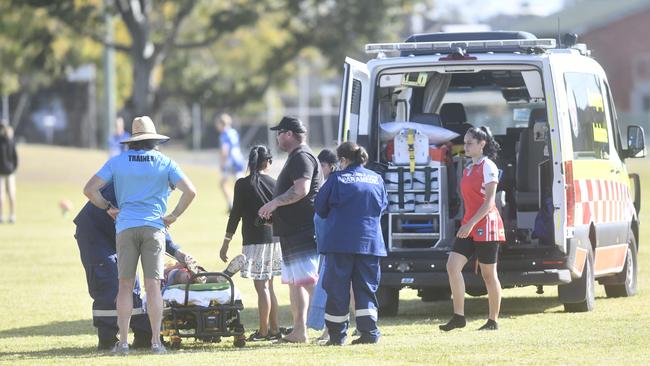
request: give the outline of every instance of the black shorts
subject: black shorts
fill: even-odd
[[[479,262],[483,264],[494,264],[497,262],[499,246],[499,242],[489,241],[491,242],[476,242],[470,237],[466,238],[456,238],[454,244],[452,251],[462,255],[469,259],[475,254]]]

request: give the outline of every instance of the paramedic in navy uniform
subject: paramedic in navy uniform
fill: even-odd
[[[118,290],[118,284],[115,223],[111,216],[104,210],[97,207],[88,201],[74,220],[76,227],[75,238],[79,247],[81,260],[85,270],[89,294],[93,299],[93,325],[97,328],[98,350],[110,350],[118,340],[116,336],[118,332],[116,305],[115,301]],[[133,348],[149,348],[151,344],[151,327],[147,316],[142,310],[142,301],[140,297],[140,288],[138,279],[136,278],[133,294],[134,308],[130,326],[134,334]],[[170,236],[166,233],[166,252],[174,257],[183,264],[194,262],[193,258],[179,250],[179,246],[173,242]],[[113,183],[109,183],[100,190],[102,196],[113,205],[117,206]]]
[[[315,208],[318,215],[327,219],[323,236],[323,243],[318,245],[326,257],[322,284],[327,294],[325,313],[325,321],[330,337],[327,345],[343,345],[346,339],[349,320],[350,284],[352,284],[355,301],[356,328],[361,334],[360,338],[353,340],[351,344],[377,343],[381,334],[376,326],[378,305],[376,295],[380,278],[380,257],[387,256],[380,224],[380,218],[387,205],[387,197],[382,178],[374,172],[362,167],[368,160],[366,150],[352,142],[345,142],[337,148],[341,171],[333,172],[316,197]]]
[[[505,235],[502,220],[495,205],[495,197],[499,176],[496,164],[491,159],[495,158],[499,148],[487,127],[469,129],[464,138],[465,155],[473,160],[464,170],[461,182],[461,192],[465,211],[461,226],[458,231],[454,245],[447,262],[447,269],[452,295],[454,315],[448,323],[439,326],[441,330],[448,331],[465,326],[464,305],[465,283],[461,271],[470,258],[475,254],[488,292],[489,310],[489,317],[486,323],[478,330],[498,330],[497,322],[501,299],[501,288],[497,273],[498,243],[505,241]]]

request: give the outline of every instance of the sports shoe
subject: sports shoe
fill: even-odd
[[[260,330],[256,330],[255,332],[250,335],[247,339],[247,341],[252,342],[262,341],[266,341],[269,340],[269,335],[265,336],[262,336],[259,331]],[[278,339],[282,336],[280,334],[280,337],[273,339]]]
[[[229,263],[227,267],[224,272],[230,276],[232,276],[231,277],[242,269],[246,262],[246,257],[244,254],[240,254],[236,256],[229,262]]]
[[[438,326],[440,327],[438,328],[443,331],[450,331],[454,329],[466,327],[466,321],[464,316],[463,315],[455,314],[455,312],[453,316],[446,324]]]
[[[117,341],[111,351],[111,354],[115,356],[125,356],[129,354],[129,347],[128,343],[122,343],[119,341]]]
[[[274,341],[276,341],[282,338],[282,336],[281,332],[278,331],[277,333],[273,334],[269,333],[267,337],[267,340]]]
[[[491,319],[488,319],[486,323],[477,330],[481,330],[479,331],[487,330],[498,330],[498,323],[495,321]]]
[[[151,345],[151,352],[154,354],[164,354],[167,352],[165,347],[161,344],[156,343]]]

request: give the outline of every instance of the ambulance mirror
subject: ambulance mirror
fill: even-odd
[[[638,158],[645,156],[645,142],[644,131],[642,127],[635,125],[630,125],[627,130],[628,140],[628,144],[627,157]]]

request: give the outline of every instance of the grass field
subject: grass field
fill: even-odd
[[[273,345],[267,342],[248,344],[244,349],[234,349],[230,338],[219,344],[207,344],[185,341],[183,349],[160,356],[134,352],[126,358],[112,358],[96,351],[96,338],[91,318],[91,302],[75,241],[72,219],[85,200],[81,192],[84,183],[105,161],[104,152],[22,145],[19,149],[21,165],[18,175],[18,224],[0,226],[0,257],[4,262],[5,278],[0,285],[0,364],[111,364],[220,365],[395,364],[646,364],[650,363],[650,252],[645,244],[649,234],[647,205],[650,200],[650,189],[644,189],[639,261],[639,290],[637,296],[630,298],[607,299],[602,286],[597,286],[595,310],[591,313],[567,314],[557,299],[557,288],[545,288],[545,295],[537,295],[533,287],[505,290],[499,332],[475,332],[487,315],[487,297],[468,298],[466,313],[470,322],[465,329],[448,334],[439,332],[437,325],[451,316],[451,304],[447,302],[422,303],[413,291],[402,290],[399,317],[379,320],[383,336],[379,345],[333,348],[310,345]],[[170,151],[169,155],[177,157],[199,191],[198,198],[171,230],[173,238],[209,269],[221,269],[218,250],[226,223],[226,209],[218,190],[218,175],[213,166],[182,164],[190,158],[189,154]],[[243,312],[244,324],[250,332],[256,328],[256,299],[252,282],[236,278],[247,308]],[[277,284],[282,324],[290,324],[287,288]],[[650,181],[650,161],[638,160],[629,162],[631,170],[640,174],[642,181]],[[66,217],[62,217],[57,203],[62,199],[70,199],[76,208]],[[240,250],[240,235],[230,248],[232,256]]]

